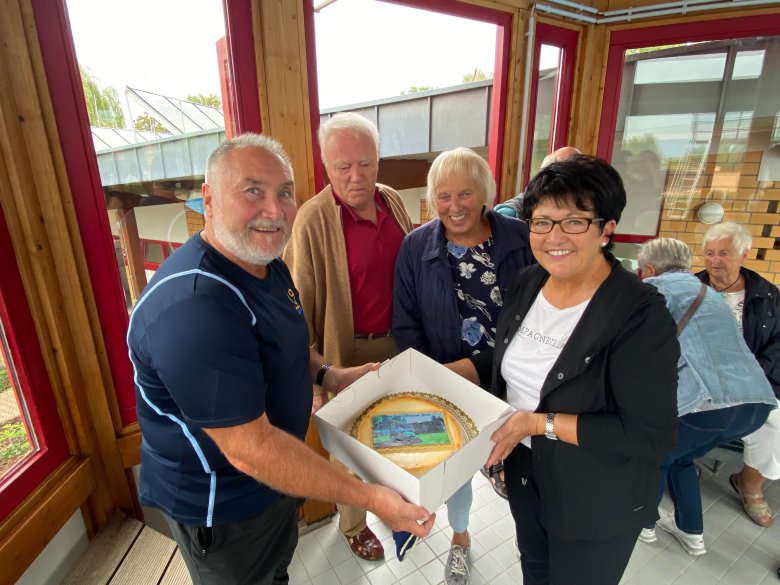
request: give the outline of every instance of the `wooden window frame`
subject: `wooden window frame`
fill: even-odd
[[[527,131],[522,175],[523,185],[527,185],[530,179],[531,165],[533,153],[533,141],[539,81],[541,46],[547,45],[559,48],[562,53],[555,87],[551,131],[551,152],[567,145],[573,91],[579,31],[542,22],[537,22],[535,31],[531,77],[529,92]]]
[[[42,483],[69,455],[67,443],[48,376],[28,303],[4,215],[0,209],[0,249],[5,250],[0,256],[0,321],[2,321],[9,353],[6,366],[10,374],[13,368],[18,385],[12,382],[15,391],[22,395],[27,405],[32,429],[38,443],[38,449],[0,480],[0,522],[6,519],[12,511]]]

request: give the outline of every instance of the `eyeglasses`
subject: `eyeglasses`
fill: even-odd
[[[578,234],[586,232],[592,223],[601,222],[605,220],[601,218],[572,217],[560,220],[542,219],[543,218],[525,220],[531,232],[537,234],[546,234],[551,232],[554,225],[558,224],[562,232],[569,234]]]

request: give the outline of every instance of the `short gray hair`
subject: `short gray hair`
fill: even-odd
[[[692,263],[692,253],[689,247],[685,242],[672,238],[661,237],[647,241],[642,244],[637,258],[639,267],[643,269],[649,265],[652,265],[658,275],[671,270],[690,270]]]
[[[361,136],[365,136],[372,140],[376,148],[378,159],[379,155],[379,135],[376,126],[369,120],[363,116],[350,112],[344,112],[336,114],[320,125],[318,132],[318,139],[323,163],[327,164],[325,158],[325,147],[328,140],[333,133],[337,131],[346,131]]]
[[[702,243],[705,245],[711,241],[727,238],[731,239],[737,254],[742,255],[752,247],[752,236],[744,227],[735,222],[724,222],[719,224],[714,225],[705,232]]]
[[[213,177],[217,175],[221,167],[221,162],[225,155],[234,150],[249,147],[261,149],[279,157],[292,173],[292,164],[283,146],[276,140],[267,135],[252,133],[244,133],[227,140],[214,149],[210,154],[207,160],[206,165],[205,182],[209,184]]]
[[[444,151],[438,155],[430,167],[427,177],[427,183],[426,200],[429,212],[433,213],[436,209],[435,202],[436,189],[441,182],[453,176],[467,178],[473,180],[483,192],[485,196],[483,203],[488,209],[492,208],[496,190],[496,185],[490,168],[485,159],[469,148],[460,147]]]

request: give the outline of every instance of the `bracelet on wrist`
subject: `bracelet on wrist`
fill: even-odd
[[[325,362],[320,368],[317,374],[315,384],[318,386],[323,387],[324,378],[326,374],[333,364]]]

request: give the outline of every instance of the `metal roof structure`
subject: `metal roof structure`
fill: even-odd
[[[96,152],[100,153],[114,149],[149,143],[175,136],[200,133],[206,131],[224,131],[224,115],[221,109],[186,100],[165,96],[134,88],[125,87],[125,102],[127,110],[125,114],[126,125],[131,126],[134,120],[143,115],[148,116],[155,125],[161,127],[162,131],[142,131],[131,127],[123,129],[117,128],[91,127],[93,142]]]
[[[136,191],[139,184],[152,181],[176,181],[203,177],[208,153],[225,139],[224,120],[221,110],[200,104],[163,96],[127,87],[128,100],[143,105],[145,113],[169,130],[167,134],[103,128],[92,128],[103,187],[123,187],[128,191]],[[380,158],[412,158],[433,160],[439,151],[458,146],[468,146],[485,155],[488,141],[493,80],[487,80],[322,110],[321,121],[338,112],[350,111],[361,114],[376,123],[381,135]],[[458,124],[451,123],[457,117]]]

